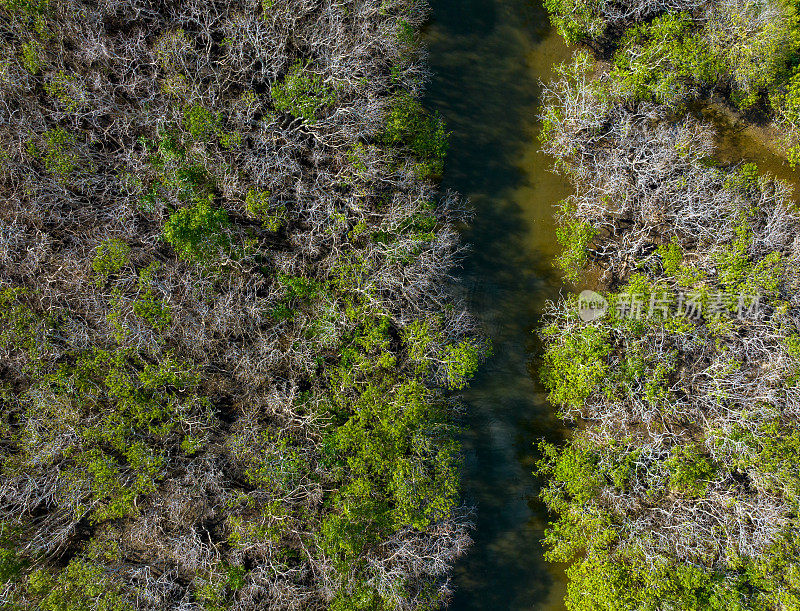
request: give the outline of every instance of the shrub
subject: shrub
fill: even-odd
[[[732,98],[739,107],[745,109],[754,106],[764,92],[774,87],[787,76],[787,65],[797,49],[796,43],[793,39],[789,19],[779,1],[774,4],[757,0],[739,0],[735,2],[720,2],[714,3],[705,35],[711,40],[732,82],[734,89]]]
[[[688,16],[671,14],[655,19],[652,23],[639,25],[627,31],[621,42],[621,48],[614,57],[614,66],[610,75],[618,91],[622,96],[636,100],[655,100],[662,103],[683,101],[696,84],[715,84],[720,77],[722,66],[706,37],[697,31],[694,23]]]
[[[180,209],[173,213],[164,225],[163,232],[164,239],[172,245],[180,257],[187,260],[201,261],[210,259],[229,243],[225,230],[230,223],[227,213],[222,209],[215,208],[210,205],[208,200],[200,200],[194,206]]]
[[[195,105],[184,108],[184,126],[193,139],[200,141],[206,141],[211,139],[220,130],[221,114],[216,114],[200,105]]]
[[[708,486],[709,481],[715,473],[715,469],[706,457],[700,454],[696,448],[688,446],[676,446],[665,464],[670,474],[670,487],[682,494],[695,497],[702,496]]]
[[[133,611],[135,607],[132,602],[126,599],[122,593],[122,585],[114,581],[111,575],[102,569],[99,565],[82,558],[74,558],[64,570],[54,576],[41,569],[34,571],[28,578],[27,588],[30,595],[38,602],[36,608],[42,611]]]
[[[556,238],[563,249],[556,260],[556,264],[562,269],[567,279],[573,282],[577,281],[580,273],[585,267],[588,262],[588,248],[597,231],[588,223],[572,218],[567,218],[556,228]]]
[[[118,272],[128,261],[130,251],[130,247],[125,243],[118,239],[112,238],[104,241],[97,248],[92,264],[93,269],[99,282],[103,281],[111,274]]]
[[[22,62],[25,69],[29,72],[34,75],[38,74],[44,66],[44,48],[39,41],[34,40],[29,42],[23,43],[22,48]]]
[[[47,170],[55,175],[60,182],[64,182],[78,167],[79,156],[75,150],[76,139],[74,135],[63,128],[57,127],[47,131],[42,135],[44,142],[44,151],[40,150],[35,141],[31,141],[28,146],[28,153],[32,156],[43,160]]]
[[[260,190],[250,189],[247,194],[245,204],[248,215],[262,222],[263,227],[271,231],[279,231],[282,226],[285,222],[285,207],[272,207],[270,204],[270,192]]]
[[[444,160],[447,152],[449,135],[446,131],[443,119],[438,115],[430,116],[418,101],[409,96],[402,96],[396,100],[389,113],[384,134],[385,142],[392,145],[408,147],[418,160],[418,170],[423,178],[435,178],[441,176],[444,168]]]
[[[605,32],[606,24],[597,10],[597,3],[590,0],[545,0],[544,4],[550,15],[550,19],[553,25],[566,40],[568,44],[574,44],[586,38],[598,38]]]
[[[86,93],[81,82],[78,77],[67,75],[64,71],[60,71],[45,84],[45,89],[49,95],[57,99],[65,108],[69,112],[76,112],[80,107],[84,105],[86,98]]]
[[[183,63],[185,55],[186,57],[191,49],[191,42],[183,28],[163,33],[157,40],[154,46],[154,51],[158,62],[164,70],[171,71],[179,69]]]
[[[321,77],[311,72],[309,66],[298,60],[284,78],[282,82],[274,84],[270,90],[276,110],[288,113],[303,120],[309,125],[314,125],[322,109],[333,104],[335,100],[335,95],[333,89],[324,83]]]
[[[606,330],[588,324],[581,327],[572,327],[568,329],[549,328],[544,331],[546,338],[552,339],[546,348],[541,375],[542,382],[550,392],[550,400],[555,404],[578,409],[606,376],[607,368],[604,360],[610,349]]]

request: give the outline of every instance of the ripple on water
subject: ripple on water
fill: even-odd
[[[537,457],[533,441],[539,438],[560,439],[564,433],[531,369],[538,345],[531,331],[538,326],[544,301],[555,298],[562,287],[552,261],[556,251],[552,206],[570,192],[570,185],[547,170],[553,163],[538,152],[539,81],[552,75],[552,66],[570,54],[560,38],[550,34],[547,17],[540,3],[523,0],[433,0],[433,20],[426,33],[433,75],[425,103],[444,116],[452,135],[443,187],[455,189],[470,200],[476,217],[464,237],[472,246],[459,275],[472,309],[494,344],[494,352],[464,396],[466,405],[463,439],[465,456],[464,487],[467,502],[478,506],[474,548],[457,566],[454,576],[457,591],[451,609],[563,609],[564,569],[544,562],[541,542],[546,515],[538,497],[538,483],[531,473]]]

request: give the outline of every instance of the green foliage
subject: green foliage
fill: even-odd
[[[783,89],[773,92],[771,102],[784,126],[782,135],[785,143],[788,145],[787,158],[794,169],[800,161],[800,69],[788,81]]]
[[[472,339],[468,339],[454,344],[450,344],[445,347],[444,360],[447,365],[448,388],[455,390],[459,390],[465,388],[472,377],[475,373],[485,353],[484,349],[479,343]]]
[[[662,561],[653,566],[636,559],[616,561],[602,554],[594,554],[575,563],[567,570],[569,581],[565,603],[568,610],[632,611],[668,608],[710,611],[745,611],[741,601],[742,596],[734,583],[726,582],[724,575],[717,574],[689,565],[674,566]]]
[[[545,0],[544,4],[549,13],[552,24],[565,39],[568,44],[574,44],[588,38],[598,38],[603,35],[606,29],[606,24],[598,13],[597,8],[598,3],[590,0]]]
[[[186,260],[197,261],[207,261],[219,253],[223,248],[229,244],[229,239],[224,231],[230,223],[227,213],[222,209],[214,208],[206,201],[198,201],[194,206],[187,208],[182,208],[173,213],[164,225],[163,232],[164,239],[172,245],[180,257]]]
[[[221,116],[219,113],[216,114],[200,105],[194,105],[184,109],[184,126],[194,140],[200,141],[204,141],[208,140],[212,137],[220,130]]]
[[[688,15],[667,14],[649,23],[636,26],[627,31],[621,42],[621,47],[614,59],[614,66],[610,75],[618,91],[622,96],[636,100],[655,100],[664,104],[684,100],[696,82],[711,85],[719,79],[722,69],[720,61],[713,51],[707,38],[697,31],[696,26]]]
[[[335,403],[352,415],[340,426],[333,430],[324,443],[330,465],[347,473],[347,483],[335,496],[336,511],[323,526],[324,545],[328,552],[346,566],[360,556],[364,548],[404,523],[422,529],[446,515],[454,508],[458,498],[457,464],[459,448],[448,435],[441,406],[433,401],[424,385],[414,380],[407,381],[394,388],[390,386],[391,376],[377,377],[357,383],[361,393],[351,399],[339,398]],[[364,368],[372,368],[368,360],[372,341],[362,335],[363,356],[349,355],[350,359],[357,358]],[[439,433],[429,439],[423,432],[438,429]]]
[[[80,80],[77,76],[71,75],[67,75],[64,71],[60,71],[45,84],[45,89],[48,94],[59,101],[68,112],[76,112],[85,102],[86,93]]]
[[[38,359],[42,351],[48,349],[51,332],[57,328],[57,317],[53,315],[44,315],[37,312],[25,302],[30,293],[22,287],[12,287],[0,290],[0,347],[13,351],[20,350],[28,356],[31,368],[36,368]]]
[[[548,483],[541,493],[549,508],[557,512],[558,518],[550,524],[545,533],[545,541],[548,547],[546,557],[549,561],[565,562],[587,549],[606,550],[616,539],[616,532],[610,528],[610,517],[595,507],[594,500],[604,482],[604,476],[598,471],[599,456],[578,443],[569,444],[562,449],[542,441],[540,448],[543,456],[537,466],[537,474],[546,478]]]
[[[662,262],[662,268],[665,275],[673,277],[677,275],[683,260],[683,251],[678,241],[673,238],[669,244],[663,244],[659,246],[657,251],[661,258]]]
[[[713,40],[718,54],[733,82],[732,100],[741,108],[746,109],[756,105],[765,91],[770,90],[787,78],[787,67],[799,47],[800,41],[792,32],[791,21],[784,11],[781,0],[777,0],[773,5],[757,0],[748,0],[735,3],[720,3],[714,7],[714,18],[709,27],[708,37]]]
[[[603,483],[602,475],[598,469],[598,456],[576,443],[562,448],[543,442],[540,446],[543,456],[542,460],[539,465],[540,472],[552,476],[551,495],[557,493],[559,501],[557,506],[568,500],[579,505],[583,505],[592,501]]]
[[[762,424],[756,433],[743,429],[737,430],[732,437],[747,450],[737,454],[735,467],[743,472],[758,473],[758,479],[763,482],[764,488],[773,492],[782,494],[792,499],[800,499],[800,432],[783,426],[777,421],[770,421]]]
[[[17,548],[16,535],[15,529],[5,522],[0,522],[0,584],[6,584],[13,580],[18,580],[22,571],[30,564],[20,555]]]
[[[184,128],[194,141],[203,142],[218,141],[225,150],[240,146],[242,142],[242,135],[236,132],[225,132],[223,126],[223,119],[221,111],[216,113],[200,105],[194,105],[183,108],[183,122]]]
[[[315,124],[321,111],[335,102],[335,94],[333,89],[323,82],[322,78],[311,71],[308,65],[299,60],[290,70],[282,82],[274,84],[270,90],[276,110],[288,113],[298,118],[303,119],[306,124],[311,125]]]
[[[270,231],[279,231],[286,221],[284,206],[272,206],[270,203],[270,192],[250,189],[247,194],[245,202],[246,208],[248,215],[260,221],[264,227]]]
[[[709,481],[715,473],[715,469],[711,462],[695,448],[690,446],[676,446],[673,450],[670,457],[666,462],[666,466],[670,474],[670,487],[676,491],[687,496],[694,497],[702,496],[706,491]]]
[[[382,604],[379,594],[372,588],[360,584],[352,591],[345,589],[339,590],[330,607],[330,611],[383,611],[388,609],[386,605]]]
[[[6,457],[3,466],[6,473],[13,473],[40,468],[42,460],[59,462],[59,487],[65,498],[71,499],[66,509],[78,520],[87,515],[93,524],[135,514],[137,497],[153,493],[164,474],[167,448],[172,440],[176,445],[186,435],[203,426],[209,417],[207,400],[198,395],[199,376],[188,367],[165,354],[148,363],[130,348],[119,348],[112,351],[94,350],[70,356],[69,362],[40,371],[36,382],[23,398],[26,422],[46,424],[45,428],[27,428],[20,434],[21,454]],[[63,455],[41,454],[42,448],[62,438],[70,440],[64,443]]]
[[[34,40],[22,44],[22,63],[24,68],[29,72],[34,75],[38,74],[44,66],[44,47],[39,41]]]
[[[384,140],[387,144],[408,147],[418,160],[417,170],[423,178],[436,178],[441,176],[444,168],[444,160],[447,152],[449,135],[446,131],[443,119],[439,115],[430,116],[418,101],[407,95],[397,98],[388,115],[384,136]]]
[[[183,29],[178,29],[170,31],[164,32],[157,40],[154,46],[155,54],[158,62],[162,68],[167,71],[175,71],[180,69],[184,63],[183,58],[191,51],[191,42],[189,37]]]
[[[283,274],[278,275],[279,282],[286,288],[291,297],[301,300],[310,300],[314,299],[323,293],[324,289],[323,285],[317,281],[299,276],[294,276]]]
[[[149,153],[147,159],[156,176],[141,199],[140,206],[146,212],[155,212],[160,204],[175,198],[182,202],[209,202],[213,199],[215,192],[215,184],[202,160],[189,153],[180,140],[177,130],[164,129],[159,135],[159,139],[154,143],[144,139],[141,142]]]
[[[759,173],[758,166],[753,163],[746,163],[729,175],[725,182],[725,188],[729,190],[739,190],[745,192],[752,192],[759,188]]]
[[[366,549],[404,523],[422,531],[448,514],[458,501],[458,470],[459,450],[452,438],[445,407],[417,378],[400,373],[396,358],[391,351],[393,333],[390,319],[385,316],[354,314],[354,320],[359,320],[358,329],[343,341],[338,362],[327,370],[329,396],[335,427],[331,427],[323,445],[323,464],[343,484],[332,500],[333,512],[323,522],[321,546],[345,574],[358,567],[358,560]]]
[[[124,242],[115,238],[111,238],[104,241],[97,247],[92,264],[93,270],[100,284],[107,279],[109,275],[116,273],[126,265],[128,261],[130,253],[130,247]]]
[[[71,561],[64,570],[54,576],[43,569],[37,569],[28,578],[27,588],[29,595],[37,601],[36,608],[42,611],[126,611],[135,609],[135,605],[122,594],[122,584],[115,582],[112,576],[98,565],[77,557]]]
[[[158,331],[163,331],[171,324],[172,316],[170,307],[161,300],[157,298],[153,295],[152,291],[148,289],[133,303],[133,310],[136,315],[142,318],[152,327]]]
[[[65,182],[67,178],[78,169],[79,156],[75,149],[76,139],[75,135],[58,126],[46,131],[42,135],[44,151],[40,149],[36,141],[30,141],[27,150],[31,156],[42,160],[47,170],[55,175],[59,181]]]
[[[748,273],[751,268],[748,251],[752,241],[752,234],[746,222],[742,222],[736,228],[736,238],[729,248],[721,249],[715,256],[718,276],[722,284],[730,290],[734,291],[747,280]]]
[[[0,7],[14,14],[33,18],[38,17],[43,17],[50,13],[52,8],[51,4],[51,0],[0,0]]]
[[[599,327],[588,324],[566,330],[560,330],[555,327],[549,327],[542,332],[548,342],[540,375],[543,383],[550,393],[550,400],[555,404],[578,409],[606,376],[608,370],[604,359],[610,350],[607,331]]]
[[[556,228],[556,237],[563,250],[556,259],[556,263],[563,271],[567,279],[573,282],[577,281],[580,273],[585,267],[588,262],[588,254],[587,249],[597,232],[592,226],[583,221],[569,217]],[[562,208],[567,204],[562,204]]]

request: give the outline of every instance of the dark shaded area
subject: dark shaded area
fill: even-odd
[[[547,516],[538,498],[539,484],[532,474],[538,456],[534,443],[538,438],[561,439],[562,430],[531,367],[539,344],[532,332],[539,324],[544,300],[556,298],[562,287],[550,253],[542,252],[531,235],[542,228],[531,224],[531,216],[552,216],[552,205],[568,192],[565,184],[548,175],[543,164],[525,164],[536,141],[539,84],[535,73],[536,50],[550,30],[547,16],[540,4],[522,0],[433,0],[433,20],[428,29],[429,63],[434,75],[428,87],[426,106],[443,114],[452,136],[443,185],[468,197],[475,212],[474,222],[463,238],[472,246],[460,274],[469,298],[470,310],[477,316],[494,344],[494,353],[465,394],[466,409],[463,441],[466,458],[464,478],[465,501],[478,506],[474,547],[456,568],[453,609],[561,609],[562,574],[543,560],[541,541]],[[554,234],[543,241],[555,242]]]

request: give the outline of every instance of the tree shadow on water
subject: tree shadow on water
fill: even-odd
[[[543,559],[541,541],[546,515],[538,498],[539,484],[532,474],[537,457],[534,441],[541,437],[559,441],[563,429],[546,402],[541,385],[532,378],[529,365],[537,343],[532,331],[539,325],[544,300],[556,298],[561,287],[550,257],[531,246],[531,226],[522,189],[539,179],[544,168],[523,168],[522,158],[536,145],[532,128],[538,109],[539,84],[529,61],[548,24],[542,6],[529,0],[432,0],[434,20],[428,30],[429,64],[434,75],[427,91],[426,105],[443,115],[452,134],[443,187],[456,190],[469,199],[475,214],[463,240],[471,246],[458,274],[468,296],[469,307],[493,342],[494,352],[464,394],[463,444],[465,456],[463,481],[466,502],[478,506],[473,550],[458,563],[454,574],[455,596],[450,609],[528,609],[561,608],[561,603],[548,603],[558,577]]]

